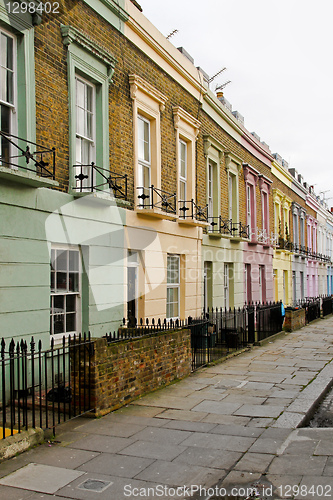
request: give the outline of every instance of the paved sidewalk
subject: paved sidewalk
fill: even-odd
[[[189,498],[190,490],[184,490],[184,486],[191,487],[195,498],[223,498],[212,494],[218,486],[221,496],[224,488],[238,488],[239,498],[246,498],[245,489],[256,486],[260,492],[259,498],[285,498],[306,499],[333,498],[333,429],[296,428],[321,394],[330,384],[333,378],[333,317],[306,326],[297,332],[284,335],[274,341],[252,349],[223,363],[203,369],[180,382],[148,395],[120,410],[96,420],[81,418],[58,427],[56,441],[29,451],[0,465],[0,497],[8,500],[29,499],[80,499],[121,500],[125,498]],[[201,486],[201,495],[194,491]]]

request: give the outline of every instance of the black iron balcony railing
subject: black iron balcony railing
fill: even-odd
[[[193,199],[189,200],[191,201],[187,201],[181,200],[179,202],[179,215],[180,219],[185,219],[183,220],[189,219],[196,220],[202,222],[208,222],[208,204],[204,207],[199,206],[195,203]]]
[[[0,142],[1,146],[0,153],[0,166],[8,167],[14,170],[22,170],[32,172],[41,177],[55,179],[55,147],[47,148],[36,143],[16,136],[11,134],[0,131]]]
[[[231,221],[233,220],[224,219],[220,216],[216,217],[208,217],[209,229],[208,228],[209,233],[214,233],[233,236],[234,237],[244,238],[249,239],[249,227],[241,223],[242,222],[236,223]]]
[[[152,185],[148,188],[142,187],[138,187],[139,193],[138,197],[139,201],[139,207],[148,209],[148,208],[152,209],[156,208],[170,214],[176,214],[176,193],[170,193],[163,190],[157,188]]]
[[[299,245],[294,243],[292,244],[293,252],[307,257],[314,260],[319,260],[327,263],[331,262],[331,257],[322,253],[313,251],[312,249],[303,245]]]
[[[74,165],[73,167],[75,174],[76,183],[72,190],[79,192],[101,192],[106,191],[107,188],[111,189],[115,198],[127,200],[127,174],[120,175],[103,168],[96,166],[93,161],[91,164],[85,165]]]

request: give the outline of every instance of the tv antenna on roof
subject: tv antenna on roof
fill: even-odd
[[[225,67],[220,70],[214,75],[210,78],[209,78],[208,82],[209,84],[218,76],[224,71],[226,70],[226,67]]]
[[[216,85],[215,92],[220,90],[221,91],[230,83],[232,82],[230,80],[220,85]]]
[[[171,38],[173,36],[179,32],[179,30],[177,29],[173,30],[166,38],[167,40]]]

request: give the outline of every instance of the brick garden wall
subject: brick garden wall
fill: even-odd
[[[92,362],[91,390],[95,408],[95,416],[101,416],[121,407],[126,404],[149,392],[169,384],[174,381],[186,377],[191,371],[191,343],[189,330],[182,330],[173,332],[161,333],[140,339],[124,341],[108,345],[105,338],[95,340],[95,350]]]
[[[287,309],[286,310],[284,325],[284,330],[290,332],[297,330],[305,326],[305,309],[302,308],[297,310]]]

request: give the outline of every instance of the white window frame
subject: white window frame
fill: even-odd
[[[187,150],[188,147],[187,142],[186,143],[183,139],[179,139],[179,201],[184,201],[184,202],[188,201],[187,198],[187,169],[188,171],[187,159],[188,155]],[[181,171],[182,173],[182,166],[183,162],[185,166],[185,176],[182,176]],[[181,196],[181,185],[183,185],[184,193],[184,197]],[[186,152],[185,153],[185,158],[182,158],[182,151]]]
[[[230,172],[228,174],[228,216],[231,223],[234,222],[233,211],[233,206],[234,198],[233,194],[234,188],[234,184],[236,180],[235,176]]]
[[[180,255],[174,254],[167,254],[167,284],[166,307],[166,320],[171,320],[178,319],[180,314]],[[169,282],[169,262],[172,260],[177,263],[177,270],[178,278],[177,282]],[[173,290],[177,290],[177,294],[178,298],[177,302],[173,301],[171,302],[168,301],[168,290]],[[172,316],[168,314],[168,304],[177,304],[177,315]]]
[[[151,160],[152,156],[151,151],[151,121],[140,114],[137,115],[138,131],[137,135],[138,139],[138,187],[141,188],[139,195],[145,195],[150,196],[149,189],[151,185]],[[139,125],[140,121],[144,124],[148,124],[148,160],[141,158],[139,153],[140,149],[139,145],[141,140],[140,133],[140,127]],[[144,200],[140,199],[139,206],[144,206],[150,203],[150,198],[147,198],[148,202],[146,204]],[[146,186],[144,171],[146,168],[148,171],[148,182]],[[142,138],[142,139],[144,143],[144,138]]]
[[[2,28],[0,30],[0,51],[2,54],[2,35],[3,35],[13,40],[13,51],[12,55],[13,59],[12,63],[13,67],[12,72],[13,76],[13,80],[12,97],[13,102],[10,102],[2,98],[3,89],[1,87],[0,98],[0,105],[6,107],[9,111],[9,133],[15,135],[16,135],[17,131],[17,39],[12,33]],[[4,141],[4,144],[8,145],[8,152],[9,158],[13,155],[12,146],[6,140],[2,139],[0,142],[0,155],[2,155],[2,141]],[[0,60],[0,70],[2,74],[3,68],[7,73],[9,69],[1,64],[1,58]],[[4,162],[3,166],[10,168],[14,168]],[[2,131],[2,124],[0,124],[0,128]],[[18,167],[13,167],[16,169]]]
[[[224,281],[223,285],[224,289],[224,308],[229,309],[229,302],[230,304],[229,298],[230,300],[229,293],[229,265],[228,263],[224,263]]]
[[[78,75],[75,75],[75,102],[76,122],[75,141],[76,145],[75,154],[75,175],[81,174],[81,168],[83,175],[88,175],[88,178],[81,181],[77,180],[76,183],[76,187],[82,187],[82,191],[91,190],[91,186],[95,184],[95,173],[88,165],[96,161],[96,87],[88,80]],[[87,135],[78,133],[79,124],[78,113],[78,81],[85,85],[85,108],[83,108],[85,113],[85,121],[87,116],[88,112],[92,114],[92,123],[91,138]],[[87,108],[86,89],[89,87],[92,91],[92,109],[91,113]],[[86,161],[82,158],[82,149],[83,143],[87,144],[89,149],[88,158]],[[78,139],[80,143],[80,159],[78,159]],[[82,165],[86,165],[83,168]]]
[[[253,187],[251,184],[247,184],[247,224],[249,228],[249,232],[250,240],[252,237],[252,230],[256,228],[252,227],[252,197]]]
[[[214,215],[214,188],[213,184],[214,172],[214,166],[211,160],[208,163],[208,182],[207,186],[208,192],[207,190],[208,202],[208,213],[209,217],[213,217]]]
[[[263,266],[259,265],[259,274],[258,278],[259,292],[259,301],[262,305],[263,301]]]
[[[81,330],[81,305],[82,295],[81,290],[82,282],[81,277],[82,273],[81,252],[79,246],[74,246],[52,245],[51,254],[51,275],[54,268],[54,282],[55,286],[52,290],[52,280],[51,278],[50,299],[50,335],[56,340],[61,340],[65,336],[76,334]],[[62,291],[57,290],[56,283],[57,272],[66,273],[66,284],[68,284],[70,271],[69,266],[69,252],[74,250],[78,255],[78,271],[74,274],[78,274],[78,282],[77,291],[68,290],[68,287]],[[63,295],[65,304],[64,311],[64,332],[60,333],[54,333],[54,324],[53,319],[55,315],[54,306],[55,297],[58,297]],[[75,330],[67,331],[66,328],[66,296],[75,296],[75,320],[76,326]],[[57,256],[57,252],[67,252],[67,256],[66,258],[67,262],[66,271],[56,269],[52,261],[53,251]],[[68,311],[72,313],[74,311]]]

